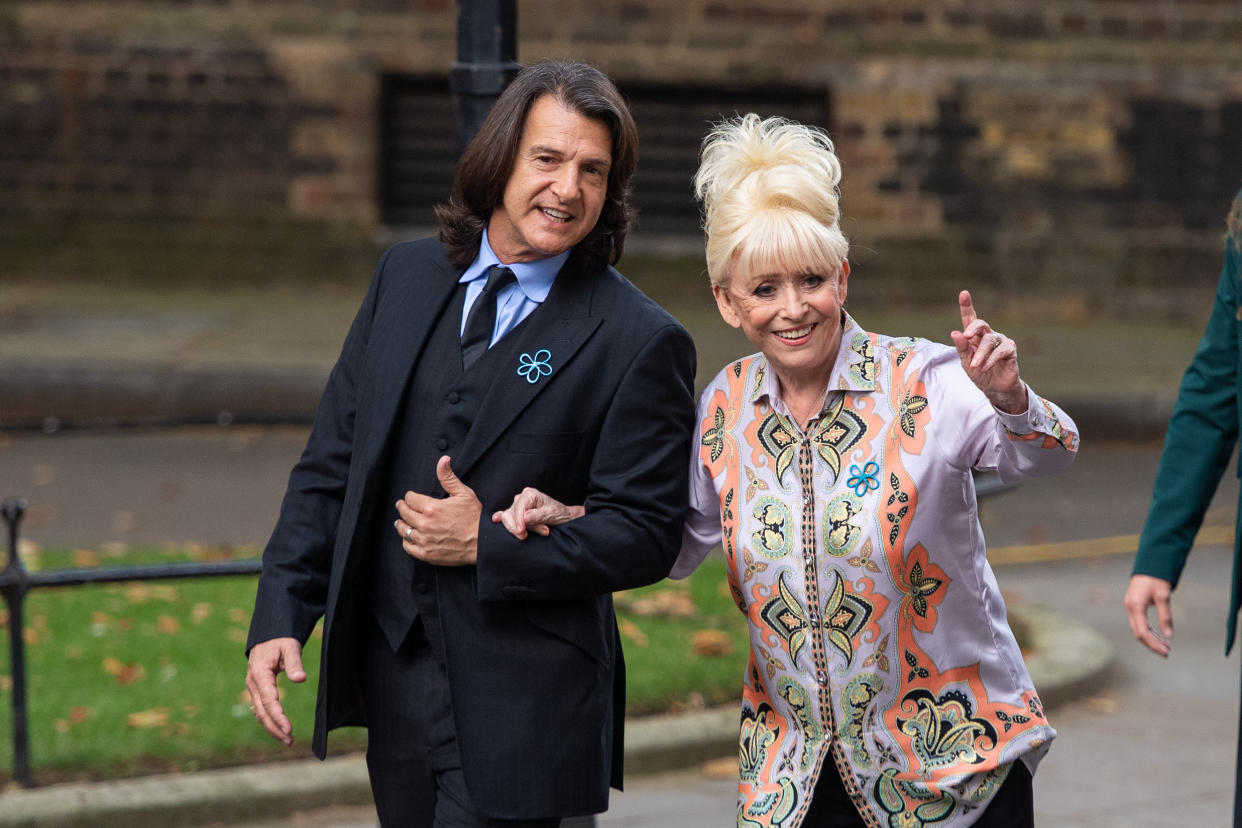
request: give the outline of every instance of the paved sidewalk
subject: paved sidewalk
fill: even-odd
[[[308,422],[366,285],[316,286],[310,289],[234,286],[218,290],[18,283],[0,289],[0,429],[48,429],[144,424]],[[1086,438],[1145,439],[1163,434],[1180,375],[1201,333],[1196,325],[1166,323],[1082,322],[1014,316],[997,320],[1018,341],[1023,372],[1038,392],[1070,409]],[[723,325],[705,289],[701,304],[669,308],[691,331],[699,351],[699,382],[702,386],[728,360],[753,350],[741,334]],[[948,332],[957,324],[951,303],[924,310],[896,308],[863,299],[851,309],[868,329],[889,333],[921,335],[948,342]]]

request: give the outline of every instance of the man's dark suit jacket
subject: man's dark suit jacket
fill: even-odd
[[[693,410],[694,348],[684,328],[610,267],[598,273],[574,272],[572,255],[540,311],[540,326],[524,324],[510,332],[527,355],[547,348],[551,373],[532,383],[514,368],[490,388],[464,443],[452,457],[453,469],[482,501],[477,566],[438,569],[439,606],[460,754],[474,806],[493,817],[520,818],[605,811],[608,785],[620,786],[625,672],[610,593],[664,578],[678,552],[686,502]],[[382,257],[320,402],[306,450],[293,470],[273,536],[266,548],[247,648],[286,635],[305,643],[321,615],[325,621],[313,747],[322,759],[329,728],[365,723],[351,661],[360,634],[372,634],[375,625],[363,623],[371,591],[365,577],[376,531],[391,531],[396,510],[373,501],[385,496],[378,478],[409,377],[438,316],[451,306],[460,275],[436,240],[397,244]],[[517,540],[489,518],[529,484],[567,503],[585,503],[587,515],[542,537]],[[369,525],[373,514],[386,515],[380,527]]]

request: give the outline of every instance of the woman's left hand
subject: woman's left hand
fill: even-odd
[[[585,510],[583,506],[567,506],[541,491],[527,486],[514,499],[511,505],[506,509],[495,512],[492,516],[493,523],[499,523],[514,536],[520,539],[525,539],[530,531],[545,537],[550,534],[550,528],[584,516]]]
[[[969,291],[959,293],[959,305],[962,322],[962,331],[952,331],[951,336],[964,369],[969,377],[985,394],[994,407],[1011,414],[1021,414],[1027,409],[1027,392],[1019,373],[1016,342],[993,329],[987,322],[977,317]]]

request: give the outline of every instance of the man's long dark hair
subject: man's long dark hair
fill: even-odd
[[[450,201],[436,206],[440,237],[454,266],[465,268],[477,257],[482,235],[494,208],[499,205],[515,163],[526,118],[535,101],[550,94],[570,110],[605,124],[610,131],[612,156],[605,202],[595,227],[575,246],[572,258],[588,273],[618,262],[634,213],[629,203],[631,178],[636,166],[638,142],[636,126],[618,89],[606,75],[586,63],[570,61],[544,61],[523,69],[497,100],[479,131],[459,160]]]

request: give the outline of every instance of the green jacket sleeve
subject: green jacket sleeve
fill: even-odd
[[[1239,285],[1239,254],[1234,238],[1226,241],[1225,259],[1211,316],[1193,360],[1185,372],[1168,429],[1146,521],[1140,539],[1133,572],[1162,578],[1176,585],[1205,514],[1238,438]]]

